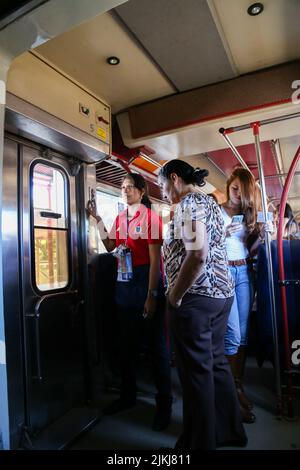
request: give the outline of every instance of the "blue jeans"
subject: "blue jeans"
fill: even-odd
[[[239,346],[243,346],[247,345],[249,316],[251,309],[253,298],[252,276],[248,265],[243,265],[241,266],[230,266],[230,270],[235,283],[235,292],[233,304],[230,313],[227,325],[227,328],[225,336],[225,355],[232,355],[237,353]]]

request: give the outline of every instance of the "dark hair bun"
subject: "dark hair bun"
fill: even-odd
[[[181,177],[186,184],[192,184],[200,186],[204,186],[205,184],[204,178],[209,174],[208,170],[204,169],[196,168],[194,169],[191,165],[184,161],[179,159],[175,159],[168,162],[161,168],[159,172],[159,176],[163,177],[168,179],[172,173],[176,173],[180,177]]]
[[[205,184],[204,178],[208,176],[209,172],[207,169],[202,169],[197,167],[196,169],[195,167],[193,174],[195,182],[198,186],[204,186]]]

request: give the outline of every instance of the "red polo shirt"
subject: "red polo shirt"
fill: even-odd
[[[163,241],[162,234],[162,219],[153,211],[142,204],[141,204],[139,208],[132,219],[128,222],[127,214],[127,210],[122,211],[117,217],[110,233],[109,238],[116,239],[116,245],[117,247],[122,244],[126,244],[132,251],[132,256],[133,266],[145,265],[150,263],[149,251],[148,244],[157,244],[162,245]]]

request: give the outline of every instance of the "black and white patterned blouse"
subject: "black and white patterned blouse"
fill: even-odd
[[[186,255],[185,247],[182,238],[182,228],[184,224],[193,221],[200,221],[205,224],[206,228],[208,245],[208,252],[206,262],[199,277],[187,292],[216,298],[227,298],[234,295],[233,287],[234,285],[228,266],[227,256],[225,244],[225,235],[223,218],[219,207],[213,198],[201,193],[188,193],[180,202],[177,206],[175,211],[173,220],[169,224],[169,228],[163,244],[163,249],[165,268],[168,286],[168,290],[174,286],[181,266]]]

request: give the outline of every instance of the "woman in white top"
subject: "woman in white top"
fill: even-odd
[[[235,295],[228,321],[225,339],[225,353],[230,363],[240,402],[244,422],[251,423],[255,422],[255,416],[250,410],[254,407],[245,394],[242,387],[248,332],[249,316],[251,309],[253,297],[253,291],[250,260],[247,242],[250,234],[256,233],[257,207],[258,206],[256,184],[253,176],[247,169],[239,168],[232,173],[226,183],[227,201],[221,206],[226,232],[226,247],[229,264],[232,276],[235,282]]]

